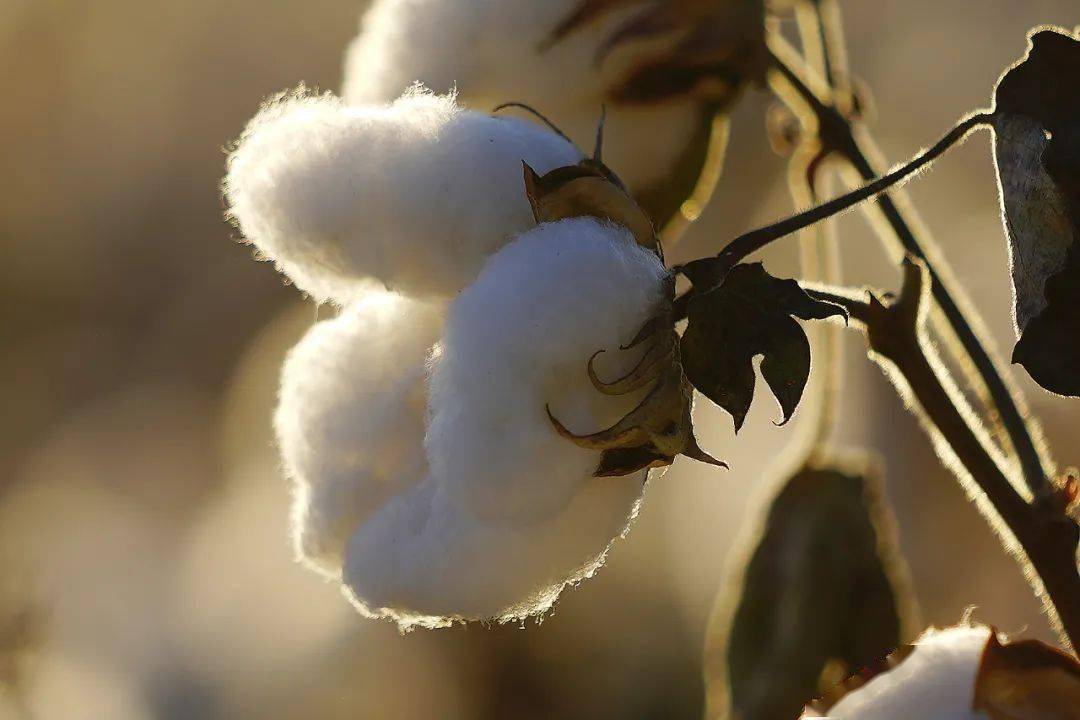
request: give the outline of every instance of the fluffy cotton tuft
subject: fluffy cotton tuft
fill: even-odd
[[[409,295],[450,296],[473,280],[486,258],[516,234],[534,225],[531,210],[523,187],[522,160],[541,172],[580,161],[581,155],[569,142],[531,123],[513,118],[495,118],[461,109],[452,95],[438,96],[415,86],[389,105],[350,106],[330,95],[285,94],[273,100],[249,123],[229,161],[225,189],[230,212],[246,238],[306,292],[319,301],[332,300],[343,304],[362,294],[371,277]]]
[[[605,349],[595,362],[601,377],[617,378],[630,369],[643,350],[619,351],[657,310],[666,269],[654,254],[637,246],[628,230],[584,217],[544,225],[524,234],[490,259],[477,281],[462,293],[451,307],[440,352],[434,360],[426,446],[433,473],[451,485],[479,515],[497,522],[538,520],[564,508],[599,462],[599,452],[578,447],[553,431],[545,406],[570,429],[582,435],[609,427],[641,401],[641,395],[617,398],[600,394],[590,383],[586,369],[591,355]]]
[[[963,626],[942,630],[930,630],[917,641],[914,652],[893,669],[876,677],[864,686],[850,693],[829,710],[826,717],[843,720],[987,720],[984,713],[972,711],[976,680],[982,656],[992,632],[986,626],[967,627]],[[803,718],[820,716],[808,713]]]
[[[285,470],[294,482],[293,533],[297,555],[313,568],[339,578],[345,544],[358,525],[385,502],[419,482],[427,470],[420,440],[424,433],[425,362],[442,326],[442,306],[413,300],[382,290],[372,289],[335,319],[316,323],[290,353],[283,368],[275,428]]]
[[[580,0],[375,0],[362,19],[360,33],[352,42],[346,56],[343,96],[351,103],[387,102],[415,80],[444,93],[455,88],[468,106],[486,110],[509,100],[532,104],[580,143],[590,143],[607,93],[628,71],[678,39],[676,32],[654,41],[632,43],[617,50],[597,68],[594,57],[601,44],[630,14],[641,9],[632,5],[609,12],[542,53],[537,47],[578,4]],[[608,105],[605,159],[635,191],[667,177],[698,124],[698,110],[690,100],[650,105]]]
[[[450,309],[444,336],[433,356],[426,447],[429,471],[421,482],[392,500],[359,526],[346,550],[344,579],[356,604],[366,613],[393,618],[404,627],[416,624],[434,626],[465,619],[514,619],[544,611],[567,585],[595,572],[612,541],[625,531],[640,501],[645,473],[615,478],[592,478],[600,453],[581,449],[555,434],[544,409],[546,402],[579,432],[602,429],[628,410],[631,399],[603,397],[588,382],[585,365],[596,350],[607,346],[613,359],[600,367],[601,372],[627,369],[634,353],[618,353],[617,346],[630,340],[655,309],[666,272],[655,256],[637,246],[627,230],[588,219],[575,219],[545,225],[526,233],[492,257],[475,284],[466,289]]]

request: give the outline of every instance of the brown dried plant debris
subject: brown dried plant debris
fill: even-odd
[[[536,173],[527,163],[523,163],[526,192],[537,222],[550,222],[573,217],[591,216],[617,223],[629,229],[638,245],[660,253],[660,242],[652,222],[632,197],[618,178],[604,165],[596,159],[587,159],[576,165],[557,168],[542,176]]]
[[[1042,720],[1080,720],[1080,663],[1074,658],[1039,641],[1031,640],[1001,643],[996,632],[992,632],[983,654],[976,679],[973,710],[984,712],[992,720],[1012,720],[1016,718],[1038,718]]]
[[[748,82],[757,82],[763,78],[768,55],[765,43],[766,3],[762,0],[653,0],[621,22],[596,49],[595,60],[599,65],[618,48],[631,43],[669,36],[675,40],[664,50],[637,64],[610,90],[611,102],[640,104],[666,101],[676,97],[692,97],[723,108],[733,102]],[[627,7],[642,4],[639,0],[583,0],[551,32],[539,47],[543,51],[604,16]]]
[[[674,294],[673,277],[657,313],[645,323],[634,339],[619,350],[628,351],[641,347],[645,349],[638,362],[622,377],[606,381],[597,376],[593,363],[600,351],[589,360],[586,370],[595,389],[605,395],[624,395],[652,386],[640,403],[629,413],[609,428],[586,434],[574,434],[547,410],[552,425],[561,436],[581,447],[602,451],[601,460],[594,474],[598,476],[621,476],[645,469],[670,465],[679,454],[710,464],[727,467],[700,448],[694,435],[692,418],[693,388],[683,372],[671,306]]]

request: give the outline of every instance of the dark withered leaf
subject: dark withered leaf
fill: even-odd
[[[1047,307],[1029,321],[1014,348],[1012,361],[1023,365],[1034,380],[1045,389],[1060,395],[1080,398],[1080,243],[1073,243],[1065,268],[1047,280],[1045,288]]]
[[[785,482],[768,509],[762,530],[753,535],[756,544],[744,568],[738,591],[720,598],[711,621],[706,650],[709,716],[743,720],[773,720],[798,717],[806,703],[832,682],[887,655],[902,642],[913,608],[907,572],[898,550],[895,523],[884,500],[880,481],[864,468],[846,470],[827,464],[806,466]]]
[[[995,159],[1002,193],[1003,215],[1011,253],[1018,341],[1012,356],[1043,388],[1059,394],[1080,397],[1080,249],[1080,99],[1080,39],[1064,29],[1045,29],[1032,33],[1027,55],[1002,76],[995,91]]]
[[[594,473],[595,477],[616,477],[630,474],[651,468],[668,466],[672,460],[648,448],[639,446],[631,448],[616,448],[603,451],[600,462]]]
[[[761,373],[780,405],[783,423],[791,418],[803,394],[811,367],[810,347],[805,332],[793,318],[808,320],[847,315],[842,307],[810,297],[793,279],[778,279],[768,274],[760,263],[736,265],[718,288],[691,298],[687,310],[688,325],[681,339],[681,355],[687,377],[697,390],[731,414],[737,431],[741,428],[752,401],[755,385],[753,358],[762,354]],[[709,265],[699,265],[687,274],[696,287],[708,287],[711,282]]]

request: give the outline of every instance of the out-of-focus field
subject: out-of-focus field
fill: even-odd
[[[362,2],[345,0],[143,3],[126,0],[5,0],[0,6],[0,163],[4,170],[0,211],[0,718],[21,717],[20,702],[39,718],[370,718],[698,717],[702,704],[701,651],[710,605],[724,578],[724,556],[775,478],[783,445],[799,427],[775,429],[773,401],[762,393],[737,440],[725,415],[706,410],[702,440],[733,469],[722,473],[682,462],[649,488],[639,520],[596,578],[567,593],[540,626],[455,629],[399,636],[392,626],[360,619],[331,586],[293,564],[286,536],[288,489],[278,470],[269,425],[278,368],[285,351],[316,318],[316,310],[240,243],[220,216],[224,150],[266,95],[297,83],[337,88],[344,45],[354,32]],[[878,137],[892,162],[931,142],[963,112],[986,103],[998,72],[1023,51],[1025,30],[1039,23],[1080,23],[1076,0],[847,0],[844,4],[855,70],[875,92]],[[968,605],[1002,629],[1052,637],[1020,573],[945,471],[876,368],[861,359],[862,339],[850,335],[840,441],[880,450],[926,622],[955,623]],[[911,187],[911,193],[1003,347],[1011,342],[1007,273],[988,138],[981,134]],[[760,118],[769,100],[753,92],[737,111],[726,173],[703,225],[674,251],[674,261],[713,252],[721,239],[789,212],[782,162],[767,146]],[[848,280],[893,287],[897,278],[862,219],[851,214],[839,224]],[[1077,463],[1077,406],[1052,398],[1021,378],[1061,462]],[[793,246],[767,257],[777,274],[797,272]]]

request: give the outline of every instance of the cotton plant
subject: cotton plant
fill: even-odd
[[[348,52],[343,96],[297,89],[267,100],[231,151],[224,188],[229,216],[245,239],[303,293],[337,312],[314,325],[285,360],[274,423],[283,467],[293,486],[292,534],[298,560],[336,583],[360,612],[408,628],[540,617],[566,588],[593,575],[632,524],[647,486],[678,458],[724,467],[694,437],[694,403],[712,402],[741,430],[762,379],[784,425],[799,411],[814,359],[836,362],[806,337],[805,322],[864,331],[870,351],[926,430],[934,447],[1020,562],[1060,636],[1062,651],[974,625],[916,635],[918,608],[883,485],[883,463],[868,451],[845,457],[827,442],[842,393],[819,394],[814,438],[747,531],[717,601],[706,645],[707,715],[746,720],[809,717],[888,719],[914,708],[928,719],[1076,718],[1080,666],[1068,652],[1080,639],[1080,578],[1076,560],[1080,480],[1054,463],[1011,379],[1002,373],[933,248],[888,194],[977,130],[990,128],[1014,279],[1016,360],[1045,390],[1074,399],[1080,374],[1075,275],[1080,233],[1080,105],[1058,86],[1080,76],[1080,37],[1065,28],[1043,28],[1030,35],[1028,53],[1001,77],[990,108],[968,114],[931,148],[877,177],[861,115],[866,99],[847,67],[834,0],[579,0],[575,2],[375,0]],[[733,238],[712,255],[671,266],[663,251],[708,198],[726,114],[745,86],[767,84],[785,110],[793,196],[808,210]],[[774,277],[753,254],[801,230],[810,266],[839,250],[825,231],[830,217],[872,198],[884,211],[886,244],[903,246],[902,283],[894,293]],[[812,205],[825,171],[843,163],[866,180],[826,203]],[[803,43],[796,49],[779,33],[779,20],[794,10]]]
[[[715,463],[692,439],[692,397],[674,346],[673,281],[649,222],[599,156],[586,158],[566,139],[523,120],[484,115],[463,109],[454,98],[415,87],[389,105],[348,106],[334,96],[292,93],[271,100],[251,122],[230,161],[226,185],[231,213],[248,240],[315,299],[341,305],[339,316],[316,324],[285,361],[275,425],[285,467],[295,484],[294,539],[299,558],[320,572],[340,580],[361,612],[395,619],[403,628],[472,619],[507,620],[538,613],[549,607],[563,587],[592,574],[637,512],[647,472],[684,454]]]

